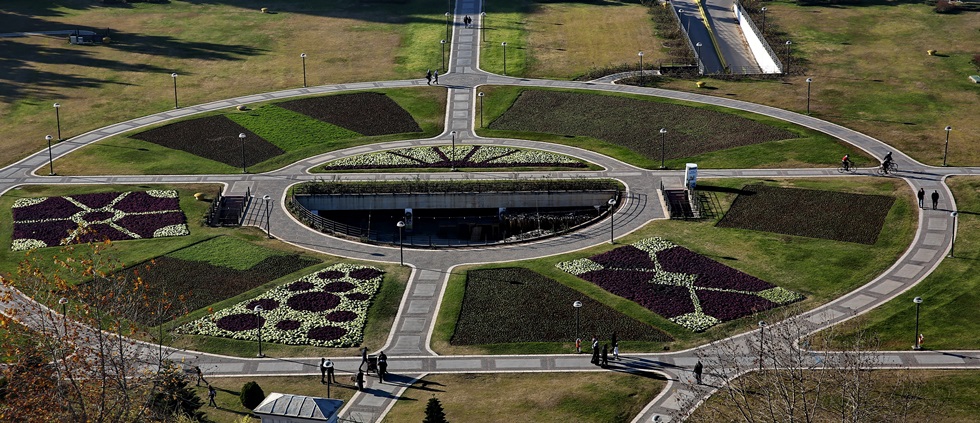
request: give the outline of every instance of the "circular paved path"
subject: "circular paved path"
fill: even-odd
[[[449,142],[449,131],[457,131],[457,141],[544,149],[581,158],[605,167],[600,172],[440,173],[419,175],[431,179],[608,177],[618,179],[628,187],[622,206],[615,212],[615,233],[617,237],[638,229],[652,220],[666,218],[658,186],[681,186],[681,171],[647,171],[590,151],[567,146],[520,140],[480,138],[473,133],[475,92],[479,85],[508,85],[568,88],[649,95],[744,110],[777,118],[832,135],[877,157],[895,149],[876,139],[832,123],[772,107],[723,98],[658,89],[615,85],[603,81],[581,82],[512,78],[479,71],[479,1],[461,0],[457,5],[450,60],[450,72],[440,78],[449,91],[445,133],[433,139],[401,141],[346,149],[312,157],[271,172],[245,175],[71,176],[37,176],[36,169],[46,174],[47,150],[41,151],[0,170],[0,193],[21,185],[90,184],[223,183],[226,195],[269,195],[280,200],[270,219],[272,235],[282,240],[313,251],[362,260],[398,262],[397,248],[367,245],[326,236],[301,225],[284,210],[284,198],[290,185],[313,179],[308,169],[325,161],[375,150],[420,145],[443,145]],[[608,225],[598,224],[581,231],[529,244],[462,250],[405,250],[405,261],[413,270],[387,342],[382,348],[390,357],[391,383],[379,384],[370,379],[366,390],[355,395],[342,412],[344,417],[363,422],[380,420],[398,397],[416,379],[431,373],[602,371],[591,365],[586,355],[439,356],[428,347],[447,276],[457,265],[543,257],[591,247],[608,241]],[[904,170],[898,174],[914,190],[939,191],[942,199],[938,210],[920,209],[918,230],[910,247],[894,265],[866,285],[796,318],[812,331],[831,326],[883,304],[921,281],[941,262],[950,248],[952,220],[949,211],[957,210],[944,180],[948,175],[980,175],[980,168],[941,168],[926,166],[897,151],[893,154]],[[714,344],[672,353],[631,354],[612,366],[612,370],[655,375],[668,381],[667,387],[633,421],[643,422],[680,416],[740,371],[735,368],[718,368],[706,374],[704,388],[693,384],[690,370],[701,355],[710,355]],[[104,127],[57,144],[52,149],[58,158],[101,139],[165,121],[240,105],[306,95],[380,88],[417,87],[425,84],[423,79],[329,85],[251,95],[168,111]],[[311,375],[317,372],[318,358],[283,358],[246,359],[189,351],[171,351],[172,358],[195,361],[211,376]],[[880,352],[880,367],[925,368],[980,368],[980,351],[949,353],[922,351],[918,352]],[[835,169],[763,169],[728,170],[700,169],[700,178],[841,177]],[[337,174],[338,180],[401,180],[406,174]],[[725,342],[745,347],[741,361],[755,359],[747,346],[755,331],[732,337]],[[356,371],[359,358],[335,359],[339,373]],[[471,29],[461,26],[462,15],[470,15],[477,20]],[[248,219],[259,227],[266,216],[252,214]],[[833,354],[812,352],[812,360],[821,360]],[[872,169],[860,169],[856,175],[873,175]],[[707,361],[708,369],[726,364]]]

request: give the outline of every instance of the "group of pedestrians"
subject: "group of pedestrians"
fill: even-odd
[[[208,394],[209,406],[217,408],[217,405],[215,401],[216,393],[216,389],[205,380],[202,369],[198,366],[194,366],[193,370],[197,378],[196,386],[201,386],[201,382],[204,382],[208,389]]]
[[[439,75],[438,71],[433,71],[430,69],[431,70],[427,70],[426,77],[428,86],[429,85],[435,84],[438,85],[439,83]]]
[[[617,334],[613,331],[610,344],[603,344],[601,350],[599,347],[599,339],[595,336],[592,337],[592,356],[591,363],[604,368],[608,367],[609,355],[611,350],[612,355],[614,360],[620,360]],[[577,351],[580,351],[580,341],[577,340]],[[609,345],[613,345],[610,351]]]
[[[940,197],[938,190],[934,190],[932,194],[931,193],[932,209],[934,210],[938,208],[938,204]],[[917,194],[919,208],[924,208],[925,190],[921,187]]]

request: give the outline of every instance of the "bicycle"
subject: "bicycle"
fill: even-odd
[[[840,173],[854,173],[855,171],[855,167],[853,163],[850,163],[846,169],[845,168],[842,162],[841,164],[837,170]]]
[[[888,173],[898,172],[898,168],[895,162],[890,162],[887,169],[887,173],[885,171],[884,165],[879,166],[876,170],[876,174],[880,176],[884,175]]]

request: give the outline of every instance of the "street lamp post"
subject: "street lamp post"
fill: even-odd
[[[760,341],[759,364],[759,370],[762,371],[763,367],[764,353],[763,355],[764,347],[764,329],[767,324],[765,321],[759,321],[758,326],[759,324],[760,330]]]
[[[695,45],[697,49],[697,59],[700,63],[701,59],[701,48],[703,44],[701,42],[697,42]]]
[[[446,45],[447,41],[443,38],[440,42],[442,46],[442,69],[444,73],[446,69]]]
[[[178,104],[177,89],[177,78],[178,74],[174,72],[171,76],[173,80],[174,92],[174,108],[177,109],[179,108]]]
[[[765,14],[767,10],[766,6],[761,8],[762,16],[762,34],[764,39],[765,34],[766,24],[766,19]]]
[[[447,11],[445,14],[446,20],[446,39],[449,40],[451,39],[450,34],[450,19],[451,13]]]
[[[61,130],[60,125],[60,104],[58,103],[54,103],[53,106],[56,112],[57,134],[57,138],[59,142],[62,140]]]
[[[64,297],[61,297],[58,302],[62,307],[63,323],[64,329],[63,336],[67,336],[67,313],[66,306],[67,308],[68,299]]]
[[[784,73],[788,73],[789,66],[791,59],[791,49],[792,41],[788,40],[785,42],[786,50],[786,65],[784,71]]]
[[[306,53],[301,53],[300,57],[301,57],[302,61],[303,79],[303,87],[306,88],[307,86],[307,80],[306,69],[305,60],[307,56]]]
[[[643,83],[643,57],[644,55],[642,51],[638,51],[639,63],[639,74],[640,84],[641,88],[644,84]]]
[[[405,220],[401,220],[396,223],[399,231],[399,236],[400,258],[400,265],[404,266],[403,240],[403,229],[406,225]]]
[[[261,319],[261,312],[264,310],[261,305],[256,305],[254,309],[256,315],[256,319],[258,323],[257,327],[258,331],[257,333],[258,345],[258,350],[257,357],[261,358],[265,356],[262,351],[262,343],[261,330],[264,322]]]
[[[606,203],[609,205],[610,223],[610,244],[614,244],[614,212],[613,208],[616,203],[616,198],[612,198]]]
[[[481,32],[482,42],[486,42],[485,38],[486,24],[486,16],[487,16],[486,12],[481,12]]]
[[[921,345],[919,339],[919,311],[920,305],[924,300],[920,297],[916,297],[912,300],[915,303],[916,309],[915,336],[913,350],[921,350]]]
[[[580,310],[583,305],[582,301],[574,301],[573,306],[576,311],[576,325],[575,336],[576,340],[580,338],[579,334],[580,334],[579,327],[580,329]]]
[[[270,204],[271,197],[268,195],[264,195],[263,199],[266,207],[267,235],[269,239],[272,239],[270,222],[271,212],[271,202]]]
[[[807,87],[807,104],[806,102],[807,108],[807,115],[811,114],[810,113],[810,98],[811,88],[812,78],[808,78],[806,79]]]
[[[247,173],[246,167],[245,150],[245,142],[246,134],[242,133],[240,133],[238,137],[240,138],[242,147],[242,172],[243,174]]]
[[[946,135],[946,139],[945,143],[944,152],[943,167],[947,166],[947,157],[948,149],[949,135],[952,129],[952,127],[950,126],[946,126],[945,129]]]
[[[49,176],[54,176],[55,174],[53,170],[53,158],[52,151],[51,142],[53,138],[51,135],[46,135],[45,138],[47,142],[48,147],[49,159]]]
[[[662,140],[661,159],[662,157],[660,169],[665,169],[665,139],[667,131],[666,128],[661,128],[659,132],[662,136]]]
[[[956,228],[958,212],[953,210],[950,215],[953,219],[952,233],[951,242],[951,248],[948,257],[954,257],[954,251],[956,235]]]
[[[506,52],[507,42],[502,42],[501,44],[503,48],[503,75],[505,76],[507,75],[506,70]]]
[[[451,171],[457,171],[456,166],[456,152],[455,145],[456,131],[451,131],[452,141],[452,146],[451,167]]]
[[[484,92],[479,92],[478,95],[480,102],[480,123],[481,123],[480,127],[483,128],[484,126],[483,113],[484,105],[483,101],[485,96]]]

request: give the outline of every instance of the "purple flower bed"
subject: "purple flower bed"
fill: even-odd
[[[216,322],[216,326],[222,329],[233,331],[243,331],[256,329],[265,324],[265,319],[254,314],[234,314],[220,318]]]
[[[113,192],[42,198],[27,198],[16,201],[12,209],[13,223],[13,239],[12,250],[22,250],[90,241],[135,239],[187,235],[186,217],[179,206],[179,199],[176,191]]]
[[[334,308],[341,302],[338,296],[324,292],[309,292],[292,296],[287,301],[287,305],[295,310],[304,311],[322,311]]]
[[[336,282],[325,285],[322,291],[329,292],[346,292],[351,290],[357,287],[353,284],[348,282]]]
[[[652,311],[692,330],[702,331],[718,323],[743,317],[802,299],[799,294],[786,290],[659,238],[651,238],[588,258],[559,263],[558,267],[617,295],[635,302]]]

